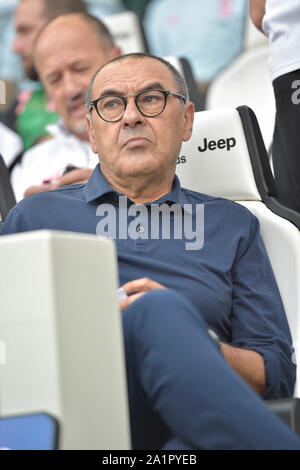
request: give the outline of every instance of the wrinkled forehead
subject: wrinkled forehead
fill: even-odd
[[[144,58],[130,58],[118,60],[103,67],[97,75],[92,90],[92,100],[108,92],[114,92],[122,94],[131,93],[136,93],[144,89],[149,85],[156,84],[161,88],[167,90],[176,91],[177,86],[176,81],[172,73],[166,65],[158,60],[146,57]]]
[[[85,57],[87,61],[95,60],[95,65],[99,62],[105,63],[105,51],[99,39],[99,35],[82,19],[75,16],[68,15],[68,17],[59,17],[54,20],[42,31],[37,40],[34,47],[34,55],[35,65],[40,69],[40,61],[43,61],[43,68],[45,64],[53,66],[54,70],[59,63],[65,63],[74,62]]]

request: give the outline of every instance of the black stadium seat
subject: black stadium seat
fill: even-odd
[[[8,170],[1,155],[0,156],[0,225],[4,221],[9,211],[16,203],[15,197],[13,191],[10,181],[10,175]]]
[[[194,77],[192,69],[190,63],[187,58],[181,57],[172,56],[168,56],[163,58],[171,63],[182,75],[186,82],[189,94],[189,98],[194,104],[196,112],[204,110],[205,100],[198,87]]]

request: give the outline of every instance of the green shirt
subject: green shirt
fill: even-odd
[[[128,9],[135,12],[136,13],[142,18],[146,7],[150,0],[123,0],[123,3],[127,9]]]
[[[44,88],[40,88],[32,93],[24,108],[20,112],[17,116],[16,126],[18,134],[21,136],[24,144],[24,150],[28,149],[32,146],[42,137],[49,135],[45,127],[49,124],[55,123],[59,117],[58,113],[47,110],[48,102]]]

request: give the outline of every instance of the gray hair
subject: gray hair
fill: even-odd
[[[184,78],[172,64],[166,60],[160,57],[145,53],[130,53],[114,58],[99,68],[93,76],[91,81],[87,92],[86,99],[87,108],[90,110],[90,107],[92,99],[92,92],[94,83],[98,74],[103,68],[112,63],[119,61],[119,62],[127,58],[141,58],[139,59],[147,58],[151,58],[160,62],[164,64],[171,72],[174,78],[176,85],[179,89],[177,91],[183,95],[187,102],[189,98],[188,90],[186,82]],[[91,111],[90,116],[91,118]]]

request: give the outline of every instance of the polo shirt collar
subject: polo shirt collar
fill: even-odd
[[[161,198],[153,202],[157,203],[155,204],[170,203],[174,203],[179,204],[183,209],[184,207],[184,203],[186,202],[184,198],[184,195],[181,189],[181,186],[180,181],[177,175],[175,173],[171,192],[165,195]]]
[[[99,163],[98,163],[89,179],[84,188],[83,191],[87,202],[91,202],[107,194],[112,193],[116,193],[116,190],[113,189],[105,178],[102,174]]]
[[[118,195],[117,191],[113,189],[101,172],[100,164],[98,163],[83,190],[85,198],[87,202],[92,202],[108,194],[113,194]],[[182,208],[184,204],[184,199],[179,179],[176,174],[173,183],[171,192],[165,195],[154,203],[168,203],[166,202],[176,203],[180,204]]]

